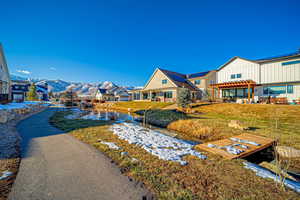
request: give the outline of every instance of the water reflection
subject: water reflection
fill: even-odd
[[[129,112],[127,113],[119,112],[111,110],[90,110],[88,113],[81,116],[82,119],[97,120],[104,120],[106,121],[113,120],[118,123],[127,122],[137,123],[148,128],[153,130],[158,131],[163,134],[166,135],[173,137],[178,138],[178,134],[174,131],[171,131],[165,128],[162,128],[147,124],[146,125],[142,123],[144,118],[140,116]],[[201,143],[194,141],[190,140],[186,140],[180,139],[192,145],[195,145]]]
[[[91,111],[87,114],[82,116],[81,118],[84,119],[98,120],[102,120],[109,121],[107,120],[123,121],[132,122],[138,120],[139,117],[134,115],[130,113],[123,113],[114,111],[102,110],[94,110],[92,111]]]

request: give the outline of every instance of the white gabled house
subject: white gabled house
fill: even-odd
[[[228,98],[234,100],[240,98],[244,98],[249,100],[258,101],[260,97],[281,97],[285,98],[290,102],[300,99],[300,50],[291,54],[263,59],[255,60],[250,60],[238,57],[234,57],[231,59],[217,70],[217,84],[212,85],[216,92],[212,93],[220,98]]]
[[[11,100],[11,82],[8,68],[4,54],[4,53],[1,43],[0,46],[0,103],[5,103]]]

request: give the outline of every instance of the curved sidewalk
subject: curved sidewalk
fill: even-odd
[[[89,200],[112,200],[116,199],[129,200],[141,199],[148,194],[148,191],[137,186],[134,182],[130,182],[127,177],[123,176],[115,165],[111,164],[110,160],[100,152],[86,144],[83,143],[55,128],[48,124],[48,120],[55,110],[50,108],[45,111],[35,115],[21,122],[17,127],[22,139],[22,159],[18,174],[12,190],[9,197],[10,200]]]

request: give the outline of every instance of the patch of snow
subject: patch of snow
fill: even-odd
[[[116,145],[117,144],[110,142],[106,142],[102,141],[99,143],[106,145],[111,149],[118,150],[120,149],[120,147]]]
[[[36,105],[40,104],[40,102],[30,101],[24,101],[26,102],[18,103],[13,103],[3,104],[5,105],[0,104],[0,110],[3,109],[7,110],[16,109],[20,109],[27,108],[31,105]]]
[[[124,123],[122,124],[114,124],[111,128],[112,132],[116,135],[121,139],[126,140],[130,144],[134,144],[142,148],[153,155],[157,156],[159,159],[178,162],[182,165],[186,165],[188,163],[182,159],[182,157],[188,155],[192,155],[197,157],[201,159],[206,159],[207,157],[198,152],[193,149],[194,145],[188,143],[182,140],[177,139],[163,134],[157,131],[145,128],[137,124],[129,123]]]
[[[277,182],[280,182],[280,177],[274,173],[269,170],[266,169],[258,165],[251,163],[247,162],[243,162],[244,166],[244,168],[249,169],[255,172],[257,176],[259,176],[263,178],[269,178]],[[293,180],[289,179],[286,179],[283,181],[284,185],[293,190],[299,193],[300,193],[300,182],[297,182]]]
[[[8,178],[8,177],[13,175],[13,173],[9,171],[4,171],[3,173],[2,171],[2,176],[0,176],[0,180],[4,180],[4,179]]]

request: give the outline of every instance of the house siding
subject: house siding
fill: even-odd
[[[256,82],[256,83],[260,83],[260,74],[259,64],[249,61],[239,58],[237,58],[228,64],[217,72],[217,81],[218,83],[222,83],[234,81],[248,80],[252,80]],[[240,78],[231,79],[232,74],[240,74],[243,76]]]
[[[144,89],[145,90],[156,89],[160,89],[173,87],[177,87],[164,73],[159,70],[156,70],[153,76]],[[167,83],[166,84],[162,84],[162,80],[165,80],[163,79],[167,79]]]
[[[3,102],[8,101],[11,99],[11,84],[10,77],[7,65],[4,54],[3,49],[1,43],[0,46],[0,104],[2,100]]]
[[[261,66],[261,83],[264,84],[276,83],[293,82],[300,82],[300,63],[288,65],[282,65],[282,63],[293,61],[300,61],[300,58],[296,59],[292,59],[287,61],[281,61],[263,64]]]

